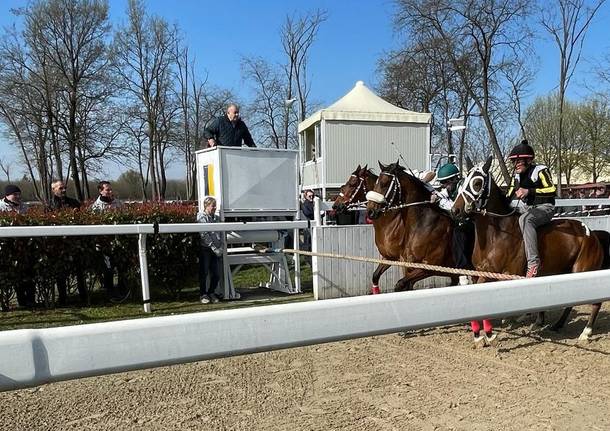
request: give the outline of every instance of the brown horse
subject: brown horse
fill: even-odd
[[[518,222],[519,216],[510,207],[510,203],[489,174],[492,159],[490,157],[483,166],[471,167],[457,197],[452,210],[456,216],[472,215],[475,223],[475,246],[472,258],[476,270],[525,275],[526,262],[523,238]],[[605,254],[597,235],[590,235],[588,229],[576,220],[560,219],[538,228],[538,246],[542,261],[541,276],[595,270],[601,269]],[[579,339],[587,340],[590,335],[601,304],[593,304],[588,322]],[[558,330],[565,324],[572,307],[568,307],[551,329]],[[543,324],[543,315],[539,315],[538,324]],[[485,278],[479,278],[478,282],[486,282]]]
[[[396,163],[385,166],[379,162],[381,172],[372,191],[367,194],[368,201],[367,208],[369,217],[374,220],[375,239],[379,252],[388,259],[448,266],[454,266],[451,244],[453,232],[453,222],[450,216],[438,207],[430,202],[432,191],[429,186],[414,175],[406,172],[405,168]],[[396,284],[395,291],[411,290],[415,282],[434,275],[447,275],[420,269],[408,269],[405,273],[405,277]],[[458,277],[452,276],[452,283],[457,285]]]
[[[359,165],[350,176],[347,181],[340,189],[340,193],[333,204],[333,210],[339,212],[344,212],[359,207],[367,202],[366,193],[373,189],[378,178],[366,165],[362,167]],[[375,294],[380,293],[378,285],[380,277],[390,268],[391,265],[379,264],[375,270],[372,277],[372,286],[371,293]],[[378,249],[383,258],[389,260],[400,260],[400,254],[387,255],[383,253],[379,247],[377,231],[376,229],[375,239]],[[374,221],[374,226],[378,221]]]

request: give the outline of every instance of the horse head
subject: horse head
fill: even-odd
[[[457,197],[451,210],[454,216],[458,217],[464,217],[471,213],[479,211],[486,207],[490,194],[492,179],[489,173],[493,157],[489,157],[482,166],[474,166],[471,160],[467,157],[467,165],[468,173],[459,188]]]
[[[399,165],[398,161],[387,166],[379,162],[379,166],[381,171],[379,176],[372,191],[370,191],[365,195],[368,201],[367,206],[367,210],[368,216],[372,219],[378,218],[386,211],[394,205],[399,205],[402,200],[402,188],[399,177],[400,175],[405,173],[405,168]]]
[[[371,188],[370,181],[372,176],[376,180],[377,177],[368,169],[368,164],[363,167],[360,164],[351,174],[346,183],[340,188],[340,192],[334,203],[332,209],[340,213],[344,213],[350,208],[366,202],[366,194]]]

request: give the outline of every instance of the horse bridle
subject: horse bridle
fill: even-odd
[[[488,215],[498,217],[507,217],[513,215],[517,208],[506,214],[499,214],[487,211],[486,208],[491,192],[491,182],[489,178],[490,177],[480,166],[475,166],[467,175],[463,183],[458,190],[458,196],[462,196],[464,203],[465,213],[472,210],[466,211],[467,205],[474,205],[474,209],[471,211],[484,215]],[[483,181],[483,186],[477,191],[474,190],[473,184],[475,180],[482,177]],[[474,173],[479,173],[481,177],[475,177]],[[470,200],[469,204],[466,198],[467,196]]]
[[[398,179],[397,175],[386,172],[381,172],[379,176],[384,175],[391,177],[391,182],[384,195],[374,191],[367,192],[367,200],[380,204],[384,204],[387,205],[380,210],[382,213],[390,211],[418,205],[430,204],[430,201],[426,201],[407,203],[401,203],[402,195],[402,190],[400,182]],[[395,200],[398,200],[394,206],[392,206]]]
[[[347,209],[354,207],[358,207],[367,200],[354,202],[355,198],[362,188],[365,195],[367,194],[366,179],[360,176],[353,174],[352,173],[351,177],[355,177],[359,179],[359,183],[355,190],[350,194],[349,198],[346,202]],[[344,193],[340,191],[339,195],[342,197],[345,197]]]

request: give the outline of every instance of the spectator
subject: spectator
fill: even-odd
[[[31,308],[35,305],[35,285],[33,280],[27,276],[29,267],[31,267],[29,263],[24,261],[17,261],[18,268],[16,268],[18,274],[22,274],[24,277],[16,282],[15,289],[17,297],[18,305],[22,307]],[[21,199],[21,191],[19,187],[15,185],[10,184],[5,187],[4,192],[5,196],[0,202],[0,212],[9,212],[21,214],[26,213],[26,208]]]
[[[106,181],[100,181],[98,184],[98,190],[99,196],[90,207],[90,210],[101,213],[111,209],[121,208],[122,204],[119,200],[114,197],[112,188],[110,182]],[[117,266],[115,261],[112,256],[104,255],[104,260],[103,285],[108,295],[113,299],[115,291],[114,284],[114,270]],[[126,290],[124,279],[124,273],[117,268],[118,278],[117,289],[121,298]],[[98,244],[97,248],[101,248]]]
[[[208,147],[223,146],[234,146],[238,147],[242,146],[242,142],[249,147],[256,147],[256,146],[246,125],[239,117],[239,106],[232,103],[228,107],[225,115],[215,118],[204,130],[204,137],[207,139]]]
[[[9,184],[5,187],[4,195],[6,196],[0,201],[0,212],[15,212],[21,214],[26,213],[26,206],[22,203],[21,196],[21,191],[19,187],[15,185]]]
[[[66,188],[65,183],[61,180],[56,180],[51,184],[52,194],[48,208],[51,212],[67,208],[76,209],[80,208],[81,204],[78,200],[71,198],[66,195]],[[63,271],[56,277],[56,281],[58,292],[58,301],[59,305],[67,305],[67,282],[69,275],[69,271]],[[86,304],[88,301],[88,297],[84,273],[79,265],[74,265],[78,291],[81,304]],[[71,260],[74,259],[70,255]]]
[[[219,300],[215,293],[220,277],[220,269],[223,252],[223,240],[220,232],[201,232],[201,243],[199,259],[199,271],[200,301],[202,304],[217,303]],[[206,197],[204,201],[204,207],[203,212],[198,212],[197,221],[201,223],[217,223],[219,219],[215,214],[217,206],[216,201],[213,197]],[[209,286],[207,283],[208,274],[210,278]]]
[[[52,196],[49,203],[49,210],[57,210],[67,208],[74,208],[72,209],[80,208],[81,204],[78,200],[71,198],[66,195],[66,187],[65,183],[61,180],[56,180],[51,184],[52,192]]]
[[[98,190],[99,196],[90,207],[91,211],[102,212],[111,209],[119,208],[123,205],[119,200],[114,198],[112,187],[109,181],[100,181],[98,184]]]

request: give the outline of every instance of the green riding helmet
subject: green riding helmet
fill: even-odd
[[[459,170],[455,164],[451,163],[447,163],[440,168],[437,173],[437,180],[439,181],[443,181],[459,176]]]

